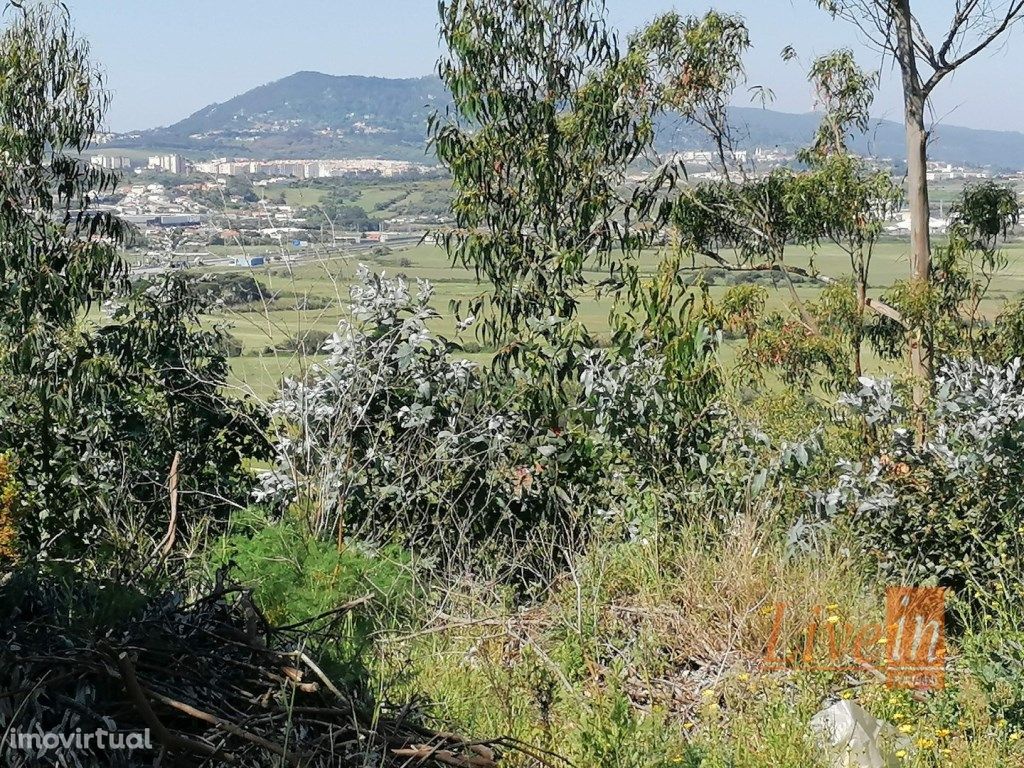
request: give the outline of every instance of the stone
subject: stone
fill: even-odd
[[[897,768],[901,763],[894,752],[904,745],[896,743],[900,735],[892,725],[873,716],[855,702],[842,700],[816,713],[809,723],[809,728],[831,760],[831,768]]]

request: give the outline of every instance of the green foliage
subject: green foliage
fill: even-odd
[[[268,347],[267,352],[295,352],[305,356],[317,355],[323,351],[325,343],[330,339],[332,334],[314,329],[311,329],[291,337],[284,342],[272,347]]]
[[[320,220],[325,224],[339,231],[355,231],[360,232],[375,231],[380,229],[380,222],[370,218],[365,209],[357,205],[345,203],[343,197],[329,194],[316,206],[311,210],[313,221]]]
[[[131,234],[122,222],[91,208],[92,197],[112,190],[116,177],[79,159],[101,126],[106,97],[88,59],[86,46],[75,39],[65,10],[42,3],[20,11],[0,39],[0,59],[7,65],[0,89],[4,149],[0,221],[0,444],[13,451],[26,508],[18,529],[25,552],[78,557],[103,537],[105,546],[133,558],[148,558],[151,536],[166,530],[168,473],[175,453],[181,453],[180,510],[197,526],[205,514],[219,514],[238,496],[242,457],[260,455],[262,421],[253,409],[225,399],[221,391],[228,374],[223,330],[202,328],[198,322],[203,306],[179,276],[168,276],[153,285],[130,285],[118,250]]]
[[[833,492],[818,498],[819,510],[834,516],[843,510],[866,551],[876,556],[885,576],[909,583],[947,585],[966,603],[968,615],[1024,606],[1024,509],[1019,489],[1024,481],[1024,391],[1019,360],[1003,368],[974,363],[947,363],[936,378],[936,393],[928,416],[933,429],[929,440],[919,444],[905,422],[907,412],[890,381],[862,378],[860,390],[841,399],[878,432],[878,445],[869,462],[844,461],[844,472]]]
[[[809,389],[817,380],[838,391],[863,372],[862,345],[865,337],[874,337],[881,322],[867,317],[871,303],[866,292],[873,249],[882,232],[883,224],[899,205],[903,194],[890,175],[846,153],[848,131],[865,129],[877,78],[859,69],[849,51],[839,51],[816,60],[809,74],[825,113],[813,145],[800,156],[809,167],[798,172],[778,168],[761,177],[706,182],[688,187],[672,204],[672,222],[677,231],[680,250],[695,260],[698,255],[725,267],[731,266],[723,251],[735,253],[734,270],[779,272],[790,292],[792,317],[776,313],[761,319],[764,302],[756,291],[729,291],[720,307],[709,307],[712,321],[722,328],[743,331],[747,339],[742,368],[753,379],[761,379],[767,370],[779,370],[785,382]],[[815,248],[825,240],[834,243],[850,257],[850,280],[818,276],[812,259],[810,271],[792,271],[785,266],[786,249],[794,243]],[[808,305],[793,288],[799,276],[826,284],[818,300]]]
[[[267,289],[265,285],[252,275],[238,272],[227,272],[223,273],[206,273],[197,277],[191,289],[207,303],[232,307],[259,301],[269,301],[273,299],[273,293]]]
[[[619,282],[625,266],[654,238],[667,210],[659,194],[676,180],[680,169],[666,165],[627,194],[622,187],[628,169],[652,148],[655,116],[672,104],[688,103],[692,112],[704,111],[734,75],[716,68],[742,48],[745,31],[737,21],[713,13],[702,19],[684,19],[672,13],[630,39],[624,52],[604,23],[602,4],[593,0],[524,3],[512,6],[490,0],[457,0],[441,4],[442,36],[451,53],[439,63],[439,73],[454,96],[455,120],[431,119],[431,141],[440,161],[452,171],[455,227],[444,234],[444,246],[454,261],[470,267],[489,283],[490,294],[475,298],[468,311],[482,320],[477,331],[481,341],[498,346],[497,366],[509,370],[517,364],[537,382],[536,408],[546,419],[563,409],[567,382],[572,382],[587,349],[593,346],[586,329],[574,322],[580,298],[590,287],[587,270],[603,270],[612,284]]]
[[[989,607],[988,621],[981,622],[981,627],[966,632],[962,642],[964,662],[986,694],[994,712],[1019,728],[1024,728],[1024,689],[1019,685],[1024,676],[1024,633],[1020,628],[1021,613],[1003,613],[1000,609],[1006,606]]]
[[[646,716],[636,711],[628,697],[612,685],[608,690],[602,691],[580,712],[579,759],[582,764],[606,766],[610,768],[669,768],[680,764],[682,760],[672,756],[674,743],[678,737],[658,715]]]
[[[810,163],[831,156],[847,156],[848,132],[853,129],[863,134],[868,128],[870,108],[874,100],[874,90],[878,84],[878,74],[864,71],[857,65],[852,50],[841,49],[815,59],[809,73],[809,78],[815,89],[817,105],[823,113],[823,118],[816,133],[811,147],[801,154],[802,159]]]
[[[1003,311],[996,318],[992,343],[994,360],[1001,362],[1008,362],[1018,357],[1024,357],[1024,297],[1014,302],[1008,302]]]
[[[608,361],[623,374],[649,356],[656,362],[658,374],[653,380],[640,376],[631,380],[637,391],[629,391],[630,374],[603,380],[592,368],[584,377],[584,392],[614,391],[617,407],[609,407],[608,428],[621,445],[632,452],[638,475],[666,476],[670,471],[687,467],[706,440],[709,426],[708,412],[719,395],[722,382],[716,359],[717,340],[707,328],[697,302],[697,293],[687,285],[677,254],[665,259],[654,279],[642,280],[634,269],[626,274],[627,288],[612,313],[613,337]],[[649,410],[643,419],[622,418],[628,414],[635,414],[635,405],[646,402]]]
[[[763,318],[750,344],[741,356],[741,369],[754,380],[760,380],[766,371],[776,371],[787,384],[808,392],[816,382],[828,390],[841,391],[850,386],[855,374],[850,355],[850,327],[859,320],[850,301],[852,293],[848,285],[837,283],[823,291],[820,301],[808,305],[806,310],[815,320],[818,331],[814,331],[804,323],[779,313],[773,313]],[[837,320],[840,324],[833,326],[824,324],[829,319]]]
[[[339,609],[351,602],[368,596],[371,600],[337,616],[330,624],[330,640],[324,650],[339,670],[349,675],[362,671],[363,656],[371,644],[373,632],[398,621],[408,610],[415,591],[408,556],[394,546],[374,551],[356,544],[338,550],[332,542],[310,535],[305,524],[291,516],[272,522],[256,508],[235,516],[230,530],[214,545],[211,567],[230,566],[230,576],[253,590],[254,602],[273,625],[280,626],[307,621]]]
[[[1011,230],[1019,223],[1021,210],[1016,193],[1012,188],[993,182],[967,185],[951,209],[948,241],[932,249],[932,276],[927,285],[917,285],[912,282],[897,283],[886,300],[901,311],[908,327],[922,329],[923,339],[939,362],[952,359],[974,358],[995,362],[1010,362],[1020,349],[1018,327],[1021,321],[1013,305],[1008,306],[993,325],[983,314],[981,305],[999,274],[1007,267],[1007,260],[1003,249]],[[900,353],[900,328],[882,327],[873,341],[882,353],[892,355]]]
[[[727,180],[698,183],[687,187],[672,204],[672,222],[678,233],[680,247],[684,254],[707,256],[722,264],[726,263],[718,251],[728,249],[735,251],[739,267],[748,267],[761,265],[772,266],[782,264],[786,247],[800,232],[802,223],[790,192],[794,177],[793,171],[778,167],[758,178],[737,182]]]

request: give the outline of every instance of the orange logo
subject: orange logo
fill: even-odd
[[[887,679],[890,686],[924,690],[942,688],[944,683],[945,647],[944,625],[945,617],[945,590],[941,588],[914,588],[892,587],[887,590],[886,601],[887,624],[889,628]]]
[[[943,688],[944,682],[945,650],[944,621],[945,590],[941,588],[890,587],[886,594],[886,626],[875,623],[859,626],[844,620],[831,610],[839,606],[815,606],[804,622],[795,622],[784,602],[774,605],[774,619],[765,657],[765,664],[772,668],[802,669],[820,671],[863,671],[867,669],[884,669],[888,686],[924,690]]]

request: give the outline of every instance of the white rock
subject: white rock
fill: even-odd
[[[810,721],[809,727],[831,759],[831,768],[895,768],[901,764],[894,753],[898,733],[892,725],[876,718],[852,701],[842,700],[818,712]]]

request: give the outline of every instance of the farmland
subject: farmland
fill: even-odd
[[[242,354],[232,359],[232,369],[237,385],[263,396],[271,394],[283,375],[296,374],[312,361],[301,354],[285,350],[288,341],[312,332],[331,333],[346,314],[348,289],[361,263],[372,271],[430,282],[434,286],[433,305],[442,316],[434,325],[438,332],[455,337],[455,320],[449,308],[452,302],[465,301],[482,291],[470,270],[451,264],[442,249],[426,244],[403,250],[395,250],[385,255],[365,254],[316,258],[291,267],[277,263],[250,270],[277,298],[262,304],[228,308],[211,320],[226,322],[242,347]],[[1007,249],[1008,266],[995,281],[983,307],[987,316],[995,316],[1007,301],[1024,293],[1024,244],[1015,244]],[[889,241],[878,244],[871,268],[871,292],[877,296],[908,273],[905,242]],[[850,270],[846,256],[834,247],[823,246],[816,252],[795,248],[786,256],[792,266],[818,269],[822,274],[841,277]],[[611,296],[585,298],[580,309],[580,318],[598,339],[609,334],[609,315],[614,303]],[[761,283],[769,289],[768,310],[789,310],[791,301],[786,285],[780,281],[772,284],[765,275]],[[716,274],[710,278],[709,292],[712,298],[720,297],[737,276]],[[652,274],[662,254],[654,250],[641,256],[642,272]],[[802,300],[813,300],[821,288],[815,283],[802,283],[795,287]],[[726,365],[735,357],[734,344],[726,343],[721,351]],[[459,338],[474,350],[472,329]],[[472,352],[467,356],[485,360],[489,354]]]

